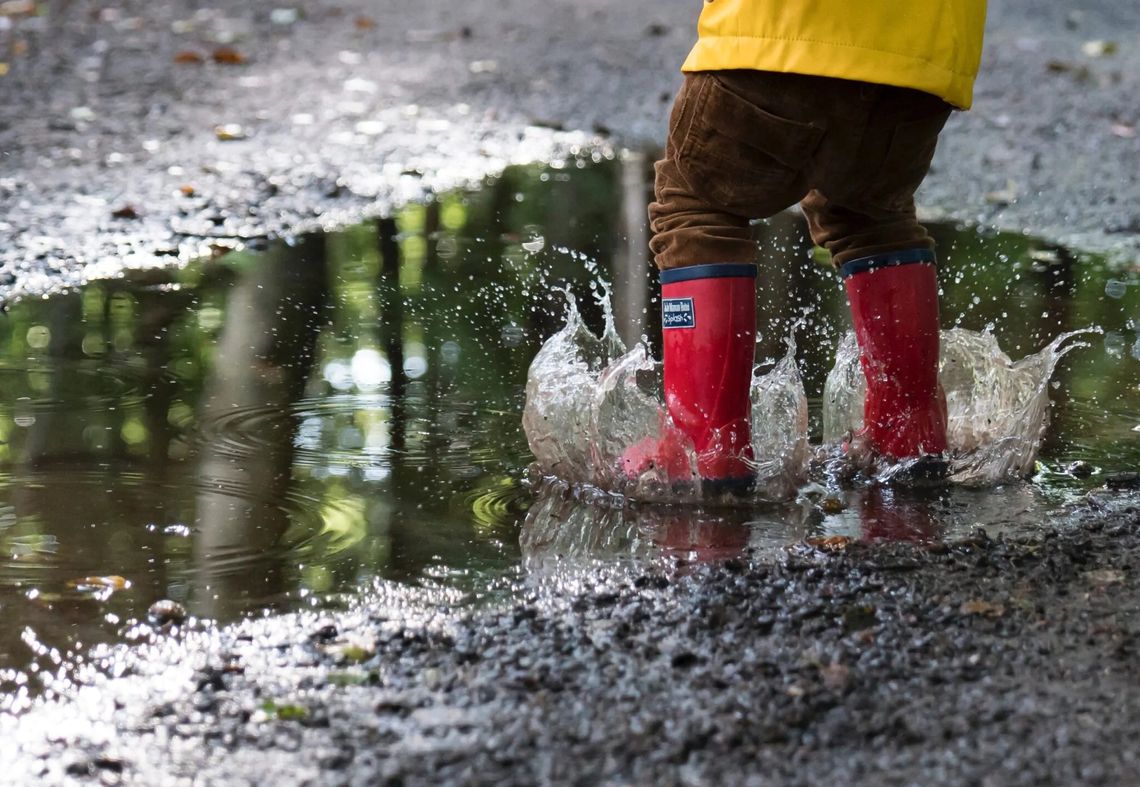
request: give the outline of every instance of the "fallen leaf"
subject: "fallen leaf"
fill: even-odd
[[[9,64],[2,62],[0,62],[0,77],[7,75],[9,72]]]
[[[376,650],[375,643],[359,638],[353,638],[346,641],[334,643],[325,648],[326,653],[341,661],[351,663],[359,663],[365,661],[375,655]]]
[[[822,512],[828,514],[835,514],[844,511],[847,507],[844,501],[839,497],[835,495],[827,495],[819,502],[819,507]]]
[[[1122,138],[1129,139],[1136,137],[1136,128],[1134,124],[1114,123],[1111,127],[1111,133],[1115,136]]]
[[[13,42],[10,49],[12,55],[18,57],[27,54],[29,46],[26,40],[20,39]]]
[[[205,58],[198,52],[191,50],[182,50],[174,55],[173,62],[177,64],[201,64],[205,62]]]
[[[109,589],[113,591],[122,590],[130,587],[130,582],[123,577],[118,575],[110,575],[106,576],[90,576],[68,581],[66,584],[69,588],[83,591],[84,590]]]
[[[295,705],[278,706],[276,715],[278,719],[287,721],[304,719],[309,714],[305,706]]]
[[[962,603],[959,609],[959,613],[963,615],[975,615],[993,618],[1001,617],[1005,611],[1004,607],[1001,605],[982,600],[969,600]]]
[[[327,676],[327,681],[330,685],[343,687],[344,686],[354,686],[363,685],[374,680],[375,673],[360,671],[341,671],[337,672],[330,672]]]
[[[359,30],[368,30],[376,27],[376,22],[372,18],[365,16],[357,16],[354,20],[354,26]]]
[[[129,204],[126,204],[112,211],[112,217],[119,219],[132,220],[140,218],[140,214],[134,206]]]
[[[850,671],[848,667],[842,664],[834,663],[820,669],[821,676],[826,687],[837,691],[846,688],[850,681]]]
[[[1115,569],[1098,569],[1084,572],[1084,577],[1094,584],[1101,585],[1108,585],[1120,583],[1124,581],[1125,576],[1123,571]]]
[[[12,16],[31,15],[36,12],[36,5],[35,0],[7,0],[4,2],[0,2],[0,16]]]
[[[281,704],[279,705],[272,700],[266,700],[260,707],[266,718],[274,718],[285,721],[305,719],[308,715],[308,709],[302,705],[296,704]]]
[[[1087,82],[1091,80],[1092,74],[1087,66],[1058,60],[1052,60],[1047,62],[1046,66],[1047,70],[1053,73],[1071,73],[1077,82]]]
[[[813,537],[805,540],[808,545],[823,551],[832,552],[840,552],[846,549],[853,541],[852,537],[839,535],[823,537]]]
[[[180,193],[186,197],[191,197],[195,195],[196,191],[195,187],[189,184],[183,184],[179,189]]]
[[[227,65],[241,65],[247,63],[248,59],[240,52],[232,47],[226,46],[219,46],[212,53],[212,58],[215,63]]]

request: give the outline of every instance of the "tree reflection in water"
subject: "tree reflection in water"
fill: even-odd
[[[1140,460],[1133,429],[1140,396],[1135,317],[1140,311],[1140,290],[1101,261],[1042,246],[1030,238],[935,226],[942,266],[944,322],[980,330],[990,323],[1004,348],[1025,355],[1060,331],[1099,323],[1107,330],[1104,347],[1068,356],[1058,373],[1056,420],[1043,459],[1053,469],[1041,483],[981,493],[959,491],[912,500],[851,491],[842,510],[824,514],[813,505],[742,511],[626,510],[531,494],[522,482],[530,458],[519,423],[526,369],[541,343],[562,325],[564,283],[570,285],[590,326],[600,329],[601,313],[591,295],[599,278],[613,281],[622,335],[636,339],[659,319],[643,242],[648,156],[620,160],[511,168],[479,189],[452,193],[344,231],[217,256],[176,271],[139,271],[51,298],[11,304],[0,325],[0,668],[53,667],[59,651],[113,640],[157,598],[174,598],[199,615],[225,620],[267,608],[295,608],[386,580],[458,587],[479,599],[500,577],[516,575],[524,551],[532,568],[561,555],[688,555],[687,559],[719,559],[747,549],[777,553],[790,540],[813,534],[916,539],[982,525],[1011,528],[1040,520],[1086,483],[1054,471],[1077,458],[1107,469],[1126,469]],[[808,396],[818,397],[847,313],[831,270],[814,260],[798,217],[780,216],[756,226],[761,277],[758,356],[775,357],[795,329]],[[14,690],[27,679],[12,671],[0,675],[0,687]],[[112,576],[130,582],[79,583],[75,579]]]

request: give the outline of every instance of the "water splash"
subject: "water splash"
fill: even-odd
[[[566,325],[546,342],[529,367],[523,426],[541,472],[575,484],[585,484],[626,499],[683,502],[703,499],[693,444],[673,425],[662,402],[662,369],[643,341],[628,351],[614,328],[608,286],[596,294],[603,311],[605,328],[600,338],[586,327],[571,293],[567,291]],[[940,379],[947,398],[950,481],[961,485],[984,486],[1022,478],[1031,472],[1049,419],[1048,384],[1058,361],[1071,350],[1088,345],[1073,338],[1100,330],[1088,329],[1062,334],[1039,352],[1014,362],[1003,352],[992,334],[953,328],[942,333]],[[751,425],[757,500],[788,500],[807,481],[809,458],[807,399],[795,359],[795,346],[789,337],[787,353],[766,370],[754,370],[751,392]],[[906,466],[873,460],[852,436],[861,431],[865,382],[853,333],[843,338],[824,388],[824,446],[840,464],[870,468],[870,476],[887,481]],[[634,467],[628,460],[630,449],[647,443],[668,445],[667,460]]]
[[[598,297],[606,317],[604,334],[599,338],[586,327],[569,292],[566,325],[546,342],[532,362],[528,375],[523,426],[541,472],[574,483],[586,483],[631,499],[682,501],[702,498],[693,444],[672,424],[662,401],[662,371],[643,341],[627,352],[613,328],[607,287]],[[806,476],[808,458],[806,394],[794,359],[795,345],[789,340],[787,354],[768,371],[754,371],[752,390],[752,444],[757,480],[755,495],[758,499],[785,499],[793,495]],[[669,461],[636,468],[629,464],[627,450],[648,441],[667,444]]]
[[[786,352],[766,374],[754,369],[750,395],[751,403],[751,429],[754,463],[761,495],[765,498],[779,500],[793,497],[806,478],[810,452],[808,440],[808,407],[802,379],[795,361],[795,343],[789,336]]]
[[[566,288],[567,304],[565,326],[548,340],[533,359],[528,374],[523,424],[529,445],[544,471],[569,481],[588,483],[591,479],[590,415],[597,379],[612,357],[605,344],[587,328],[580,315],[573,294]]]
[[[1069,352],[1088,343],[1070,340],[1082,334],[1099,333],[1100,329],[1087,329],[1061,334],[1043,349],[1014,363],[1003,351],[992,334],[956,328],[942,332],[939,377],[947,400],[950,480],[958,484],[984,486],[1025,477],[1032,470],[1048,421],[1049,403],[1048,384],[1058,361]],[[824,388],[824,444],[839,445],[861,430],[866,383],[859,365],[859,352],[854,335],[849,332],[842,340]],[[877,468],[880,477],[898,468]]]

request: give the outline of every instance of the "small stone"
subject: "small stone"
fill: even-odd
[[[270,16],[270,20],[274,25],[288,26],[293,24],[299,19],[299,13],[297,9],[293,8],[276,8],[271,11]]]
[[[851,537],[842,535],[834,535],[823,537],[811,537],[806,539],[806,543],[810,546],[822,551],[835,553],[845,551],[854,541]]]
[[[187,617],[187,612],[183,604],[167,599],[163,599],[152,604],[148,610],[148,619],[154,626],[180,625]]]
[[[338,629],[335,624],[328,622],[324,622],[318,626],[316,630],[311,634],[311,638],[319,642],[330,642],[334,640],[338,637],[339,633]]]
[[[1086,478],[1090,476],[1095,472],[1095,468],[1087,462],[1078,460],[1073,462],[1066,466],[1065,470],[1067,474],[1079,478]]]
[[[214,131],[216,138],[221,141],[234,141],[246,139],[249,135],[240,124],[234,123],[228,123],[215,126]]]
[[[993,603],[983,600],[969,600],[962,603],[959,609],[959,614],[966,616],[979,616],[993,618],[1001,617],[1006,611],[1002,605]]]
[[[687,669],[697,664],[698,658],[694,653],[687,651],[681,651],[672,655],[671,662],[671,667],[678,669]]]

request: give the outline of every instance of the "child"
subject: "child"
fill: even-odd
[[[986,0],[932,0],[903,4],[886,0],[705,0],[697,42],[684,65],[685,79],[673,106],[664,158],[656,164],[655,201],[650,207],[653,250],[661,279],[666,406],[675,424],[693,441],[698,454],[698,472],[704,481],[731,486],[750,483],[749,391],[755,339],[755,253],[749,223],[799,203],[815,243],[828,248],[845,284],[867,384],[863,436],[877,454],[895,459],[941,453],[946,449],[946,409],[937,378],[939,316],[933,242],[916,219],[913,195],[928,170],[938,135],[953,108],[968,109],[981,52]]]

